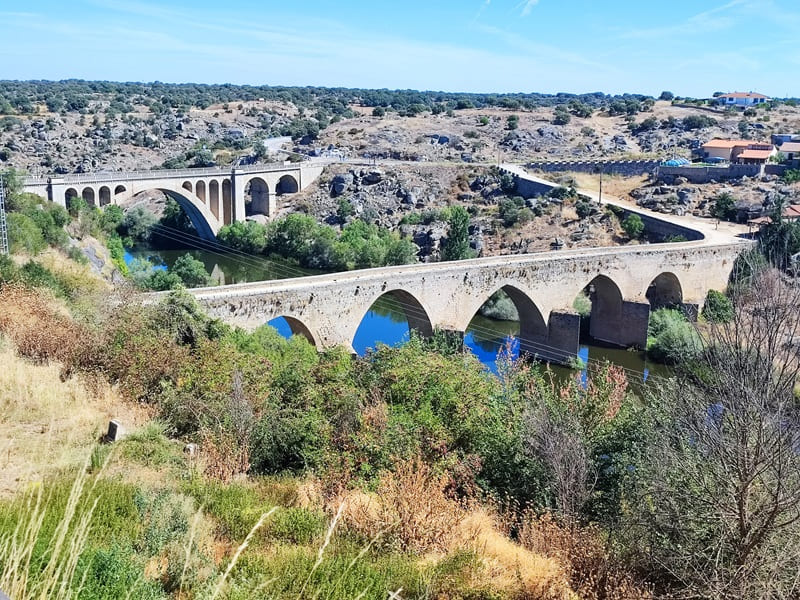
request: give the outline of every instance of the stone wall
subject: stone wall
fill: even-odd
[[[658,166],[656,173],[657,177],[666,182],[672,181],[678,177],[682,177],[693,183],[707,183],[713,180],[718,181],[741,178],[745,176],[750,177],[757,177],[762,174],[764,165],[742,164],[733,164],[726,166],[708,166],[704,167],[686,166],[677,167],[675,166]]]
[[[599,173],[624,176],[638,176],[651,173],[659,166],[660,161],[654,160],[621,160],[619,161],[556,161],[529,163],[526,168],[530,170],[538,170],[544,172],[566,172]]]

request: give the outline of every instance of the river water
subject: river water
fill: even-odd
[[[159,250],[144,248],[137,248],[126,251],[125,259],[128,263],[137,258],[150,260],[158,268],[171,267],[179,257],[187,252],[202,261],[217,285],[295,277],[320,273],[312,270],[303,269],[284,260],[232,253],[219,249],[212,250],[182,249]],[[354,350],[362,356],[379,343],[394,345],[409,340],[409,329],[403,309],[389,298],[383,297],[377,301],[364,317],[356,333],[353,343]],[[495,373],[498,353],[510,344],[513,354],[518,353],[513,340],[519,334],[519,324],[515,321],[501,321],[475,315],[465,335],[464,343],[488,369]],[[595,361],[609,361],[626,369],[630,381],[635,385],[640,385],[651,375],[667,375],[669,371],[665,366],[648,362],[644,353],[600,346],[587,341],[580,348],[579,356],[585,365]],[[270,322],[283,335],[288,337],[291,332],[285,320],[281,318]],[[552,367],[559,377],[575,376],[577,371],[561,367]],[[585,378],[585,370],[580,374]]]

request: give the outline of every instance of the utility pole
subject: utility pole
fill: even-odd
[[[9,255],[9,246],[7,230],[7,224],[5,208],[5,184],[2,175],[0,175],[0,255]]]

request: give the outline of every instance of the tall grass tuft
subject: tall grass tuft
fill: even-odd
[[[48,536],[42,531],[49,504],[43,497],[43,490],[41,486],[28,496],[25,509],[12,532],[0,533],[0,588],[14,600],[65,600],[74,596],[76,587],[80,588],[81,583],[75,581],[76,570],[81,556],[85,548],[98,498],[91,499],[92,485],[86,490],[89,479],[87,465],[80,470],[73,483],[63,512],[53,533]],[[44,544],[47,549],[39,565],[34,558],[34,549],[38,544]]]

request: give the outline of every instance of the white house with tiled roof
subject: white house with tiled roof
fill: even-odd
[[[717,97],[716,100],[720,105],[736,107],[749,107],[768,102],[770,98],[762,94],[751,92],[734,92],[732,93],[724,94]]]
[[[776,152],[775,148],[772,143],[746,140],[713,139],[703,144],[701,148],[705,159],[713,161],[718,160],[734,163],[765,164]]]

